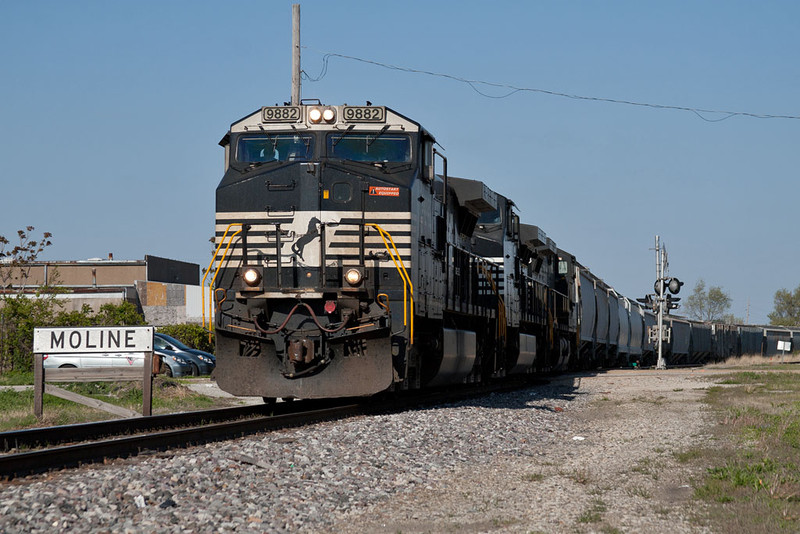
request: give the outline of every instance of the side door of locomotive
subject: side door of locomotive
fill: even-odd
[[[323,242],[320,248],[323,252],[322,265],[325,272],[325,286],[334,287],[342,280],[342,268],[347,265],[352,266],[361,264],[361,227],[367,221],[363,210],[368,184],[367,179],[356,174],[329,164],[323,164],[320,180],[320,237]]]

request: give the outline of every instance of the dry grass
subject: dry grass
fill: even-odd
[[[573,469],[569,471],[565,470],[559,470],[559,475],[569,479],[578,484],[585,485],[589,484],[592,480],[592,474],[590,469],[586,467],[573,468]]]
[[[545,475],[541,473],[536,472],[534,473],[528,473],[524,475],[523,475],[522,479],[527,482],[538,482],[542,481],[545,477]]]
[[[0,432],[27,428],[82,423],[110,419],[115,417],[102,411],[45,394],[43,400],[43,419],[38,421],[33,414],[34,394],[32,389],[22,391],[0,390]],[[195,393],[177,380],[157,376],[153,385],[153,414],[162,414],[227,406],[232,403],[226,399],[211,398]],[[103,383],[88,383],[60,384],[65,388],[77,393],[140,412],[142,407],[142,391],[140,382],[105,382]]]
[[[654,480],[659,480],[660,471],[663,469],[663,465],[657,463],[654,459],[647,457],[638,460],[632,470],[634,472],[649,476]]]
[[[792,364],[800,363],[800,353],[787,354],[784,358],[779,356],[771,357],[766,357],[759,355],[744,355],[740,357],[735,357],[729,358],[722,362],[708,364],[707,368],[720,368],[727,369],[729,368],[756,367],[776,365],[783,363]]]

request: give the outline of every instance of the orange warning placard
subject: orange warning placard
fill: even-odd
[[[375,186],[369,186],[369,196],[388,196],[399,197],[400,195],[399,187]]]

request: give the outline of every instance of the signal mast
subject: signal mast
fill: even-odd
[[[657,316],[657,326],[648,328],[648,339],[657,344],[657,352],[658,356],[656,369],[663,370],[667,368],[663,353],[663,342],[670,343],[671,329],[664,324],[664,314],[679,307],[679,297],[672,297],[680,292],[680,288],[685,284],[678,279],[668,277],[668,264],[666,248],[660,241],[660,237],[656,234],[655,239],[656,263],[656,281],[654,285],[655,293],[636,300],[649,306]]]

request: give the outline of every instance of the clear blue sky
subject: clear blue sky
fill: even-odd
[[[291,61],[291,1],[0,2],[0,192],[0,234],[9,236],[28,224],[55,234],[45,259],[84,259],[113,253],[116,259],[140,259],[149,254],[206,264],[210,256],[215,188],[223,172],[223,150],[216,145],[231,123],[260,107],[289,100]],[[688,295],[699,277],[722,287],[733,297],[733,312],[744,319],[749,301],[751,322],[766,322],[776,290],[800,285],[798,226],[800,120],[737,117],[707,123],[692,112],[571,99],[526,91],[498,99],[481,96],[466,84],[439,77],[407,73],[334,57],[322,81],[304,81],[302,95],[331,104],[371,102],[388,106],[419,121],[436,136],[448,155],[450,175],[479,179],[518,203],[523,221],[542,227],[555,241],[622,293],[635,298],[651,291],[655,276],[654,235],[661,235],[669,251],[671,274],[687,282],[681,296]],[[672,106],[800,116],[800,3],[795,1],[555,2],[446,2],[302,1],[302,68],[314,78],[321,73],[323,53],[330,52],[471,79],[579,95]],[[508,91],[483,86],[481,90],[498,97]]]

